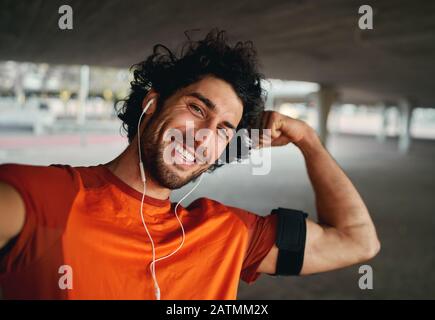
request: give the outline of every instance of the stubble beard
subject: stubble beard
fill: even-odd
[[[153,132],[149,132],[146,129],[142,134],[141,141],[143,141],[141,149],[141,155],[144,162],[145,170],[152,178],[154,180],[163,187],[173,190],[178,189],[200,176],[208,168],[202,166],[190,173],[185,177],[181,176],[174,167],[175,164],[165,163],[164,158],[164,151],[170,142],[166,142],[158,135],[161,130],[153,130]]]

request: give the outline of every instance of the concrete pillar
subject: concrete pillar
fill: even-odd
[[[327,138],[328,134],[327,125],[328,116],[330,111],[333,104],[337,98],[337,93],[331,86],[321,85],[319,90],[317,93],[317,106],[318,120],[317,131],[320,139],[323,145],[326,146]]]
[[[83,125],[85,121],[86,112],[85,107],[86,102],[88,98],[89,90],[89,74],[90,76],[89,66],[85,65],[83,65],[80,69],[80,85],[78,98],[79,100],[79,107],[77,115],[77,122],[79,125]]]
[[[14,92],[16,101],[18,106],[22,109],[24,106],[26,99],[23,82],[24,82],[25,67],[24,65],[19,63],[15,63],[15,77],[13,87]]]
[[[398,145],[400,153],[407,154],[411,145],[411,140],[410,129],[412,118],[412,111],[413,107],[409,100],[404,99],[399,101],[400,118],[399,139]]]
[[[90,82],[90,69],[88,65],[83,65],[80,69],[80,87],[78,96],[79,100],[77,116],[77,124],[79,128],[80,132],[80,137],[81,145],[85,145],[85,141],[86,139],[83,128],[86,118],[86,109],[85,107],[87,99],[88,99]]]
[[[384,143],[386,139],[387,134],[388,120],[388,108],[386,104],[381,102],[378,106],[379,113],[381,118],[381,121],[379,129],[377,136],[377,140],[382,143]]]

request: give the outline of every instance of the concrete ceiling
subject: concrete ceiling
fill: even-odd
[[[11,60],[71,64],[83,64],[128,67],[146,57],[154,44],[159,43],[175,46],[185,39],[183,31],[191,29],[202,29],[192,34],[193,38],[201,38],[205,31],[213,27],[225,28],[234,40],[253,40],[259,52],[263,72],[267,77],[317,82],[336,87],[343,102],[372,103],[383,101],[394,103],[401,98],[408,98],[420,107],[435,107],[435,1],[402,1],[398,0],[370,1],[337,0],[331,1],[252,0],[248,1],[220,0],[165,1],[99,0],[52,1],[46,0],[0,0],[0,60]],[[358,25],[358,7],[363,4],[370,4],[374,11],[374,30],[359,30]],[[73,8],[74,29],[62,31],[58,28],[59,6],[67,3]]]

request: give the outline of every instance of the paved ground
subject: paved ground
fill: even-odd
[[[361,192],[374,218],[382,244],[382,249],[379,255],[369,263],[374,270],[374,290],[363,291],[358,288],[358,266],[334,272],[298,278],[273,278],[263,274],[253,285],[240,284],[239,299],[354,299],[376,299],[435,298],[435,201],[435,141],[415,141],[409,155],[403,156],[396,151],[396,141],[389,140],[384,144],[379,144],[372,137],[350,136],[332,136],[329,145],[331,152]],[[264,176],[252,176],[250,165],[234,165],[219,169],[212,175],[205,176],[201,184],[191,195],[184,204],[200,196],[207,196],[228,204],[248,209],[260,214],[268,214],[270,210],[279,206],[302,209],[315,215],[314,199],[301,155],[295,147],[273,148],[271,173]],[[91,137],[85,146],[80,146],[80,140],[68,136],[64,140],[56,138],[54,142],[43,145],[22,142],[27,149],[12,147],[10,137],[0,136],[0,163],[15,162],[40,164],[57,163],[68,163],[74,165],[87,165],[106,162],[123,149],[124,142],[118,138],[108,139]],[[173,193],[172,201],[180,199],[193,185],[189,185]]]

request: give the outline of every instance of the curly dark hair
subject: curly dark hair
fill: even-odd
[[[252,41],[238,42],[233,46],[229,45],[226,30],[212,29],[203,40],[193,41],[185,31],[188,40],[182,45],[178,56],[164,45],[158,44],[154,46],[152,54],[145,60],[132,66],[134,78],[131,82],[131,92],[117,111],[117,115],[123,122],[122,127],[127,134],[130,143],[136,134],[138,120],[142,111],[142,102],[152,87],[159,95],[157,110],[161,107],[168,98],[178,90],[188,86],[210,75],[225,81],[230,84],[243,104],[243,111],[241,120],[236,129],[246,129],[246,132],[254,128],[260,129],[261,116],[264,109],[265,93],[261,86],[261,80],[265,79],[258,69],[257,53]],[[211,172],[225,163],[242,160],[249,156],[250,147],[242,146],[244,142],[239,140],[240,136],[235,134],[235,138],[229,143],[222,157],[207,170]],[[231,158],[229,148],[232,143],[237,143],[237,154]]]

